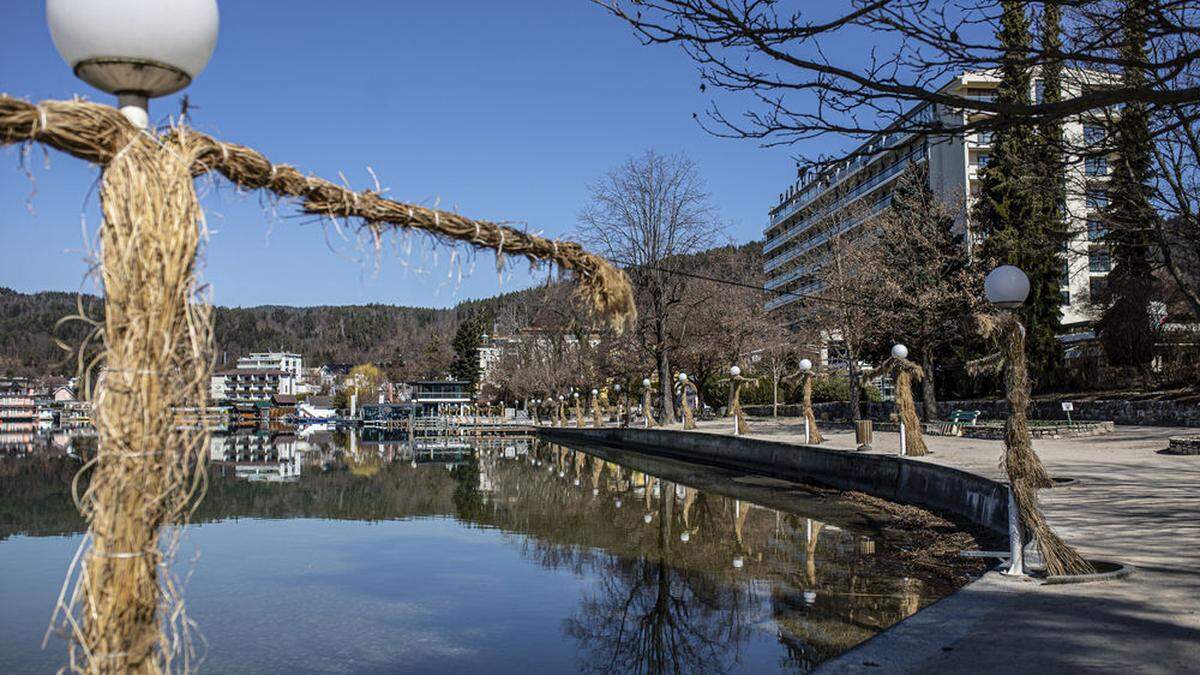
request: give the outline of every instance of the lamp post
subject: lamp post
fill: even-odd
[[[645,378],[642,380],[643,390],[643,406],[644,427],[649,428],[657,426],[657,423],[653,416],[652,403],[652,382],[650,378]]]
[[[603,426],[603,422],[601,410],[599,402],[599,391],[596,387],[591,390],[591,404],[593,420],[593,426],[596,428],[600,428]]]
[[[898,415],[899,424],[900,450],[901,457],[908,455],[908,450],[906,434],[907,430],[903,411],[899,411],[902,413]],[[890,352],[893,361],[898,362],[906,360],[909,352],[907,347],[901,343],[897,343],[892,347]],[[901,403],[901,386],[908,387],[907,381],[903,383],[900,382],[902,375],[898,372],[894,378],[895,380],[897,404]],[[911,392],[908,392],[908,398],[911,399]]]
[[[1010,563],[1004,574],[1012,576],[1024,576],[1023,544],[1024,536],[1016,494],[1017,487],[1012,479],[1012,450],[1009,436],[1013,433],[1029,435],[1027,424],[1022,424],[1027,413],[1021,399],[1027,402],[1029,387],[1025,353],[1025,330],[1016,315],[1016,310],[1021,307],[1029,293],[1029,280],[1023,271],[1013,265],[1003,265],[992,270],[985,278],[985,294],[988,301],[1002,311],[1002,320],[1005,324],[1001,341],[1006,368],[1006,393],[1011,412],[1006,422],[1006,466],[1011,477],[1008,493],[1008,524],[1010,543]],[[1026,437],[1025,444],[1032,443]]]
[[[815,416],[812,407],[812,394],[813,362],[807,358],[802,358],[799,363],[799,372],[802,388],[802,410],[804,421],[804,434],[805,444],[820,443],[824,440],[817,426]]]
[[[681,413],[683,429],[690,430],[696,428],[696,423],[689,399],[689,388],[694,386],[689,380],[688,375],[684,372],[678,373],[678,380],[680,388],[681,402]]]
[[[99,89],[117,96],[119,110],[141,130],[148,127],[148,100],[183,90],[205,68],[215,48],[219,24],[217,0],[174,0],[167,2],[152,0],[46,0],[46,15],[54,45],[78,78]]]
[[[624,428],[628,426],[628,420],[627,416],[628,408],[625,402],[625,397],[620,383],[614,383],[613,388],[617,398],[617,415],[618,427]]]
[[[164,592],[163,574],[170,574],[159,533],[187,518],[209,436],[206,429],[181,429],[175,422],[175,410],[207,406],[211,345],[208,314],[202,302],[196,302],[195,259],[200,247],[201,211],[196,197],[190,155],[183,141],[148,132],[148,99],[184,89],[204,68],[214,50],[219,22],[216,0],[46,0],[47,22],[56,48],[79,79],[117,96],[122,113],[139,131],[119,128],[111,142],[120,149],[104,166],[99,190],[103,217],[100,229],[101,270],[105,294],[103,373],[91,397],[98,443],[88,490],[80,500],[89,525],[88,546],[72,573],[79,576],[65,623],[72,637],[73,666],[92,673],[164,671],[180,644],[169,632],[178,608],[176,596]],[[40,129],[47,129],[47,113],[39,107]]]

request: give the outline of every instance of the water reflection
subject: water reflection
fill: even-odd
[[[209,493],[192,519],[199,524],[246,518],[388,521],[449,516],[456,527],[503,532],[502,545],[481,541],[475,545],[515,547],[522,557],[542,569],[571,575],[585,583],[563,609],[521,604],[505,596],[505,612],[547,614],[571,642],[572,667],[587,672],[696,672],[775,669],[804,671],[849,648],[954,589],[957,576],[909,566],[870,515],[792,487],[766,486],[733,474],[608,449],[563,447],[526,438],[409,438],[390,433],[312,429],[300,434],[242,433],[212,439]],[[80,460],[50,453],[0,463],[0,557],[8,537],[82,532],[83,524],[72,506],[67,486]],[[493,671],[519,668],[504,659],[515,651],[537,652],[542,636],[527,636],[527,643],[484,648],[477,665]],[[198,616],[201,627],[256,611],[229,599],[224,615]],[[464,599],[484,607],[499,600],[481,596]],[[439,664],[425,663],[408,668],[431,669]]]

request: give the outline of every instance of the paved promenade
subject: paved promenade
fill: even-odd
[[[1042,491],[1042,507],[1051,525],[1086,556],[1132,563],[1138,570],[1132,578],[1110,582],[1056,586],[1014,581],[993,572],[857,648],[824,665],[820,672],[840,673],[953,672],[1057,673],[1076,672],[1200,673],[1200,457],[1163,455],[1169,436],[1197,430],[1145,427],[1118,427],[1113,434],[1083,439],[1037,440],[1033,444],[1052,476],[1078,478],[1079,484]],[[941,463],[1003,480],[1001,441],[926,436],[932,455],[914,460]],[[795,419],[751,419],[752,436],[801,443],[803,431]],[[851,431],[831,431],[822,447],[852,450],[855,442]],[[898,454],[898,433],[876,433],[873,444],[877,453]],[[729,433],[731,420],[700,423],[702,433]]]

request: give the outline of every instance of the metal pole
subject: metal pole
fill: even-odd
[[[806,415],[804,419],[804,443],[809,445],[811,436],[810,427],[810,423]]]
[[[900,422],[899,426],[900,444],[900,456],[907,456],[906,437],[906,428],[904,423]]]
[[[1010,565],[1003,573],[1010,576],[1025,576],[1023,560],[1023,535],[1018,508],[1011,485],[1008,490],[1008,525],[1010,544]]]

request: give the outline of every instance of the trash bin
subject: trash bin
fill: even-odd
[[[858,451],[868,451],[872,450],[871,442],[872,440],[873,422],[869,419],[861,419],[854,422],[855,426],[856,442]]]

